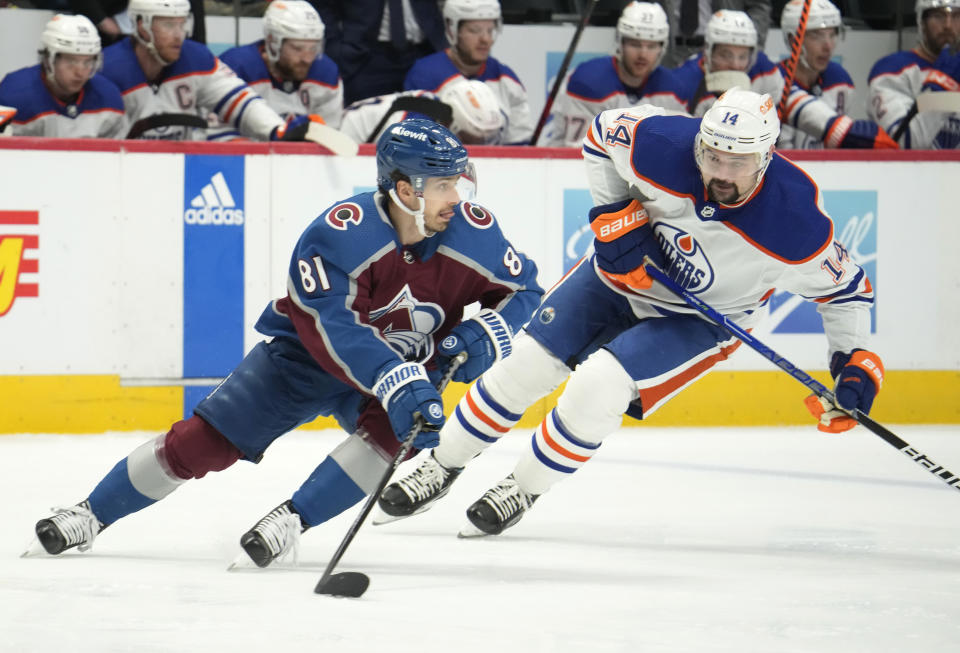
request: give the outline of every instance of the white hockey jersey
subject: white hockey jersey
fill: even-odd
[[[538,144],[542,146],[567,147],[579,147],[591,121],[599,112],[610,109],[631,107],[641,103],[661,106],[671,111],[686,112],[688,99],[684,97],[672,70],[658,66],[639,88],[630,88],[623,83],[617,72],[618,60],[610,55],[586,61],[577,66],[562,84],[551,111],[550,119]]]
[[[956,90],[956,82],[933,67],[933,62],[922,55],[919,49],[914,50],[897,52],[880,59],[872,68],[869,77],[868,103],[867,107],[868,117],[879,124],[892,136],[910,111],[916,98],[929,80],[949,90]],[[935,111],[916,114],[898,141],[905,149],[954,149],[960,147],[960,114]]]
[[[775,154],[760,185],[749,198],[733,206],[708,201],[695,158],[693,144],[701,119],[665,114],[664,109],[645,105],[626,110],[605,111],[595,118],[582,145],[593,202],[598,205],[633,197],[643,202],[672,278],[744,328],[752,328],[759,321],[761,310],[776,289],[786,290],[817,303],[828,339],[830,355],[865,345],[869,332],[873,289],[865,273],[849,256],[845,247],[834,239],[833,222],[823,210],[819,189],[806,173],[781,155]],[[645,291],[617,285],[601,274],[605,284],[628,297],[638,317],[658,317],[662,310],[687,313],[696,312],[657,284]]]
[[[404,97],[424,97],[437,100],[437,96],[431,92],[418,90],[393,93],[360,100],[349,105],[344,111],[340,127],[340,131],[359,143],[367,142],[373,132],[381,122],[397,98]],[[407,118],[420,116],[407,111],[393,111],[382,124],[380,128],[369,142],[376,142],[387,126]]]
[[[525,89],[513,70],[493,57],[489,57],[478,75],[472,78],[483,82],[490,86],[496,97],[500,100],[501,108],[507,120],[503,138],[505,144],[527,144],[533,133],[533,127],[530,108]],[[408,72],[404,82],[404,90],[426,90],[438,95],[444,87],[465,78],[450,58],[447,51],[441,51],[418,59]]]
[[[831,61],[812,87],[806,88],[795,81],[791,89],[787,104],[787,118],[782,124],[778,147],[785,149],[823,149],[825,139],[834,147],[839,146],[839,142],[834,142],[835,136],[843,134],[843,122],[835,122],[836,129],[830,130],[836,134],[827,134],[827,126],[830,120],[839,115],[844,115],[853,98],[854,88],[853,82],[846,70],[838,64]]]
[[[190,114],[205,118],[208,113],[215,113],[221,122],[237,128],[243,135],[262,140],[268,140],[272,130],[284,123],[279,115],[269,107],[259,95],[249,87],[203,45],[190,40],[184,41],[180,58],[162,71],[159,79],[152,83],[147,80],[135,54],[131,36],[104,49],[103,74],[116,84],[122,93],[128,121],[132,125],[142,118],[161,113]],[[147,132],[143,138],[175,140],[204,139],[204,134],[193,134],[188,127],[162,127]]]
[[[680,85],[680,96],[688,99],[688,112],[693,116],[702,117],[716,101],[717,95],[706,89],[703,63],[704,55],[689,59],[674,71]],[[749,90],[770,95],[775,104],[779,103],[783,92],[784,80],[780,69],[760,50],[755,63],[747,73],[751,81]]]
[[[262,55],[264,44],[262,40],[243,46],[235,47],[223,53],[220,58],[226,64],[255,91],[266,100],[268,105],[285,119],[296,115],[313,114],[320,115],[328,126],[335,128],[339,127],[343,109],[343,86],[337,66],[329,57],[322,56],[315,59],[303,81],[299,83],[277,80],[272,77]]]
[[[41,64],[11,72],[0,81],[0,105],[14,107],[17,112],[11,124],[11,135],[69,138],[107,138],[122,139],[126,134],[126,123],[122,98],[116,86],[100,74],[96,74],[84,85],[74,103],[66,104],[52,95],[44,83]]]

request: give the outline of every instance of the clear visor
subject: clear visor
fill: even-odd
[[[428,201],[443,201],[453,203],[473,200],[476,194],[477,180],[474,164],[470,161],[460,175],[445,177],[413,177],[411,182],[418,196]]]
[[[192,33],[193,23],[193,19],[192,14],[185,17],[161,16],[154,16],[151,20],[151,28],[157,32],[171,36],[188,36]]]
[[[695,151],[696,161],[704,176],[722,179],[737,179],[755,176],[760,173],[763,166],[763,156],[759,153],[734,153],[717,150],[706,145],[702,141],[698,141]]]

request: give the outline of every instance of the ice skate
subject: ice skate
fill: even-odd
[[[266,567],[276,560],[292,553],[293,562],[296,564],[300,534],[307,529],[303,526],[299,515],[292,506],[292,501],[288,500],[270,512],[241,537],[240,543],[249,558],[260,568]],[[240,566],[236,560],[228,569]]]
[[[53,508],[55,514],[51,517],[38,521],[35,527],[36,538],[49,555],[56,555],[76,546],[79,551],[86,551],[90,549],[95,538],[106,527],[100,523],[92,512],[86,500],[76,505],[66,508]],[[24,556],[30,552],[29,547]]]
[[[501,534],[505,530],[518,522],[539,496],[524,492],[519,486],[512,473],[487,492],[467,509],[466,514],[470,523],[461,530],[458,536],[464,538]]]
[[[464,468],[446,468],[438,462],[431,453],[412,473],[387,486],[377,501],[381,514],[375,515],[373,523],[379,525],[414,515],[426,511],[439,499],[446,495],[455,480]]]

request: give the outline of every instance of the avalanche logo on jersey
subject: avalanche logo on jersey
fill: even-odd
[[[710,288],[715,278],[714,272],[701,246],[691,234],[674,226],[664,223],[658,223],[654,229],[658,237],[658,241],[666,263],[666,273],[683,287],[693,293],[700,293]]]
[[[406,361],[425,362],[434,354],[434,342],[431,334],[437,330],[446,318],[442,308],[434,303],[418,301],[406,284],[386,306],[369,311],[370,323],[378,329],[392,346]]]

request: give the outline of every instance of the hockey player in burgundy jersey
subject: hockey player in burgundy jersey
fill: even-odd
[[[86,17],[57,14],[48,22],[41,36],[41,64],[11,72],[0,81],[0,105],[12,106],[17,111],[8,134],[23,136],[39,136],[69,138],[123,138],[126,133],[123,99],[115,85],[97,71],[102,61],[100,39],[94,24]]]
[[[624,8],[618,20],[615,33],[616,53],[614,57],[607,56],[591,59],[578,65],[564,82],[559,92],[543,137],[538,144],[544,146],[579,147],[594,116],[604,110],[646,104],[651,104],[679,112],[687,112],[687,99],[680,97],[681,92],[673,71],[660,65],[669,38],[669,25],[666,13],[658,3],[633,1]]]
[[[832,58],[844,28],[840,12],[829,0],[812,0],[804,40],[787,104],[787,113],[778,144],[781,149],[858,148],[897,149],[897,144],[892,141],[882,127],[869,120],[855,120],[846,115],[853,97],[854,87],[853,82],[846,70]],[[781,30],[789,51],[796,33],[804,0],[791,0],[784,8],[781,17]],[[785,74],[785,60],[780,62],[781,72]]]
[[[490,55],[490,50],[502,26],[501,8],[498,0],[447,0],[442,6],[447,38],[451,45],[446,50],[429,55],[416,61],[410,69],[404,81],[404,90],[425,90],[441,95],[446,87],[466,79],[478,80],[487,84],[498,98],[507,121],[503,144],[527,144],[534,130],[526,90],[511,68]]]
[[[472,527],[463,534],[497,534],[516,523],[539,496],[584,465],[597,452],[604,438],[620,426],[623,413],[645,418],[733,352],[739,342],[648,277],[642,264],[647,255],[684,287],[747,329],[754,327],[775,288],[785,289],[816,303],[826,330],[830,368],[837,381],[836,398],[843,407],[868,412],[883,379],[880,358],[865,349],[870,329],[871,283],[834,236],[833,222],[823,210],[818,186],[799,168],[773,151],[780,126],[771,96],[735,88],[722,95],[702,119],[666,115],[663,108],[646,106],[600,113],[584,140],[584,155],[594,206],[589,217],[595,236],[595,255],[577,264],[550,292],[515,342],[513,356],[492,367],[471,387],[441,432],[440,444],[414,472],[387,487],[378,504],[388,515],[403,517],[423,510],[444,493],[465,464],[512,428],[528,406],[570,378],[555,407],[539,425],[512,473],[466,510]],[[812,396],[805,402],[824,430],[843,431],[856,424],[850,417]]]
[[[205,119],[208,113],[215,113],[221,124],[229,125],[245,136],[261,140],[289,139],[309,120],[305,115],[287,123],[252,89],[204,45],[187,39],[192,23],[189,0],[130,0],[128,11],[135,28],[134,34],[104,49],[104,75],[116,84],[122,93],[128,122],[133,126],[141,119],[160,114],[184,114]],[[183,126],[159,126],[144,133],[144,138],[177,140],[204,138],[204,134],[196,135]]]
[[[188,480],[227,468],[239,459],[257,462],[274,439],[320,415],[334,416],[349,435],[316,469],[294,494],[245,533],[240,543],[258,565],[265,566],[296,543],[301,530],[318,525],[360,501],[375,486],[418,417],[426,422],[415,442],[417,447],[434,447],[444,418],[442,401],[434,385],[451,359],[464,350],[469,357],[452,378],[467,383],[512,351],[512,335],[522,326],[542,298],[535,264],[511,246],[488,209],[464,199],[459,187],[475,177],[465,149],[449,130],[428,120],[414,119],[394,124],[377,143],[378,191],[352,196],[323,211],[304,231],[293,252],[285,296],[268,304],[255,327],[271,338],[255,346],[226,380],[197,406],[193,417],[174,424],[169,432],[141,445],[109,472],[84,501],[37,523],[36,532],[43,547],[52,555],[77,545],[84,551],[102,529],[126,515],[157,502]],[[479,314],[463,320],[464,307],[479,301]]]
[[[227,50],[219,58],[265,100],[270,107],[285,119],[300,115],[317,114],[328,126],[339,128],[343,109],[343,86],[336,63],[323,54],[324,25],[314,7],[305,0],[276,0],[269,4],[263,18],[264,39]],[[215,134],[217,140],[237,137],[241,134],[235,129],[226,129]]]

